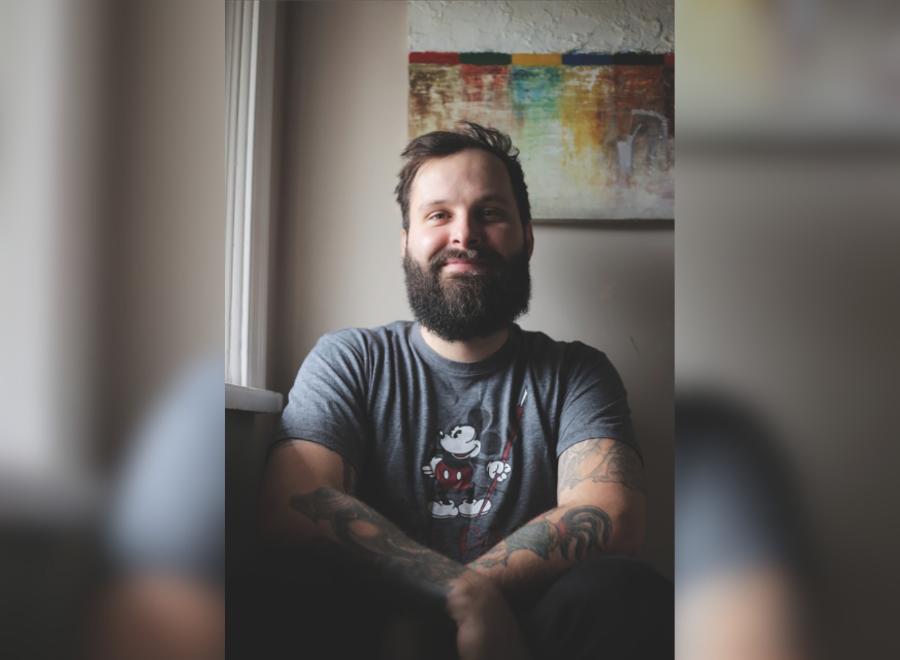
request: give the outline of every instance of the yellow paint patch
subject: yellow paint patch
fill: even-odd
[[[560,66],[562,63],[562,55],[559,53],[534,54],[530,53],[511,54],[511,64],[515,66]]]

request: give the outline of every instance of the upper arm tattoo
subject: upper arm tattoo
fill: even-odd
[[[595,483],[605,482],[610,483],[618,483],[637,491],[646,492],[642,465],[636,451],[622,442],[610,439],[590,439],[578,443],[567,449],[560,457],[558,467],[558,480],[557,491],[558,495],[588,480]]]

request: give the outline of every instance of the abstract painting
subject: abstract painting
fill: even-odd
[[[520,151],[535,220],[554,221],[624,219],[672,219],[674,214],[674,56],[645,53],[551,53],[516,54],[487,52],[410,52],[409,57],[409,131],[411,137],[434,130],[451,129],[459,120],[469,120],[508,132]]]

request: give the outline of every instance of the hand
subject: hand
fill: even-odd
[[[434,476],[434,471],[431,465],[424,465],[421,469],[424,474],[429,477]]]
[[[528,658],[528,653],[516,621],[503,596],[489,580],[471,571],[466,571],[462,576],[454,581],[447,599],[447,611],[457,625],[457,648],[460,660],[523,660]]]
[[[503,481],[507,478],[511,471],[511,467],[509,464],[502,461],[494,461],[487,464],[488,473],[491,478],[495,478],[499,481]]]

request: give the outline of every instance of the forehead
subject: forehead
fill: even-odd
[[[491,195],[507,198],[514,202],[514,197],[509,176],[505,166],[499,158],[486,151],[478,149],[467,149],[451,155],[427,160],[419,169],[411,185],[410,196],[412,205],[427,203],[433,199],[450,200],[463,200],[469,197]]]

